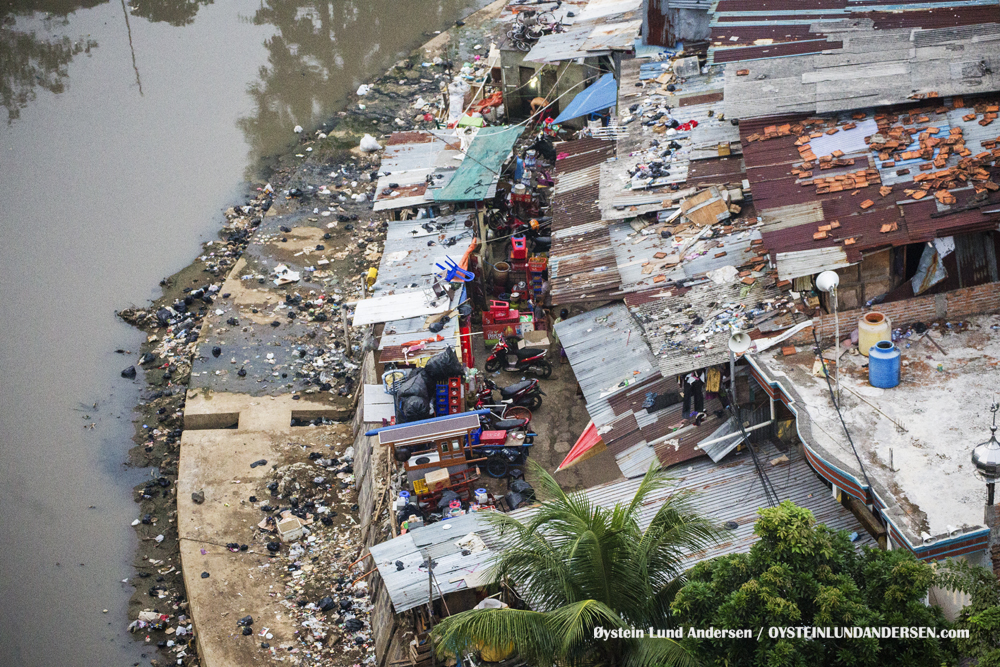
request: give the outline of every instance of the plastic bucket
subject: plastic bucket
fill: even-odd
[[[493,268],[494,270],[494,281],[496,285],[506,288],[508,284],[511,268],[509,263],[502,261],[494,264]]]

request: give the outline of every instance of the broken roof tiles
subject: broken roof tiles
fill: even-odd
[[[765,223],[762,232],[765,246],[777,256],[820,247],[843,246],[851,263],[858,260],[863,249],[925,241],[937,235],[995,227],[997,216],[986,211],[1000,201],[995,147],[1000,140],[1000,132],[979,124],[991,114],[992,100],[938,98],[920,103],[828,116],[787,116],[749,120],[741,123],[745,163],[756,207]],[[842,228],[827,230],[821,228],[835,220]],[[779,265],[783,277],[795,277]],[[925,197],[930,206],[921,205]]]

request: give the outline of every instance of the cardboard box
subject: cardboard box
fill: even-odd
[[[442,468],[430,472],[425,475],[424,480],[427,486],[429,492],[433,493],[441,490],[448,486],[450,482],[450,476],[447,468]]]
[[[528,347],[547,347],[551,344],[546,331],[536,331],[535,330],[524,332],[521,342],[520,340],[517,346],[521,349]]]

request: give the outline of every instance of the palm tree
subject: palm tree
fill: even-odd
[[[584,492],[565,493],[548,473],[535,463],[531,464],[541,493],[548,499],[523,522],[501,513],[491,517],[504,546],[491,565],[492,583],[508,582],[534,610],[500,609],[469,610],[444,619],[434,630],[434,641],[440,654],[468,652],[476,647],[515,647],[520,657],[535,665],[600,665],[637,667],[697,665],[695,660],[672,639],[648,637],[648,628],[671,628],[670,604],[683,582],[682,558],[715,542],[717,531],[707,520],[691,512],[687,505],[688,492],[675,493],[664,501],[645,530],[640,526],[639,513],[653,492],[664,487],[670,480],[653,465],[642,479],[631,501],[610,508],[594,505]],[[596,629],[644,629],[646,637],[596,638]]]

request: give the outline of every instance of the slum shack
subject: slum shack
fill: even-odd
[[[402,507],[406,507],[412,491],[417,507],[428,506],[434,507],[447,495],[450,501],[469,502],[473,500],[472,485],[479,480],[479,471],[475,464],[485,461],[485,458],[476,458],[471,448],[482,431],[479,416],[489,410],[480,410],[418,421],[374,430],[368,435],[377,435],[380,446],[393,446],[395,459],[403,464],[409,490],[402,493],[397,501]]]
[[[410,660],[401,664],[423,665],[432,663],[429,633],[432,622],[429,612],[438,619],[471,609],[503,605],[487,596],[484,587],[489,582],[490,564],[496,552],[482,539],[491,533],[487,513],[479,512],[463,515],[407,533],[370,547],[370,556],[384,584],[397,619],[413,630],[413,636],[405,650]]]

